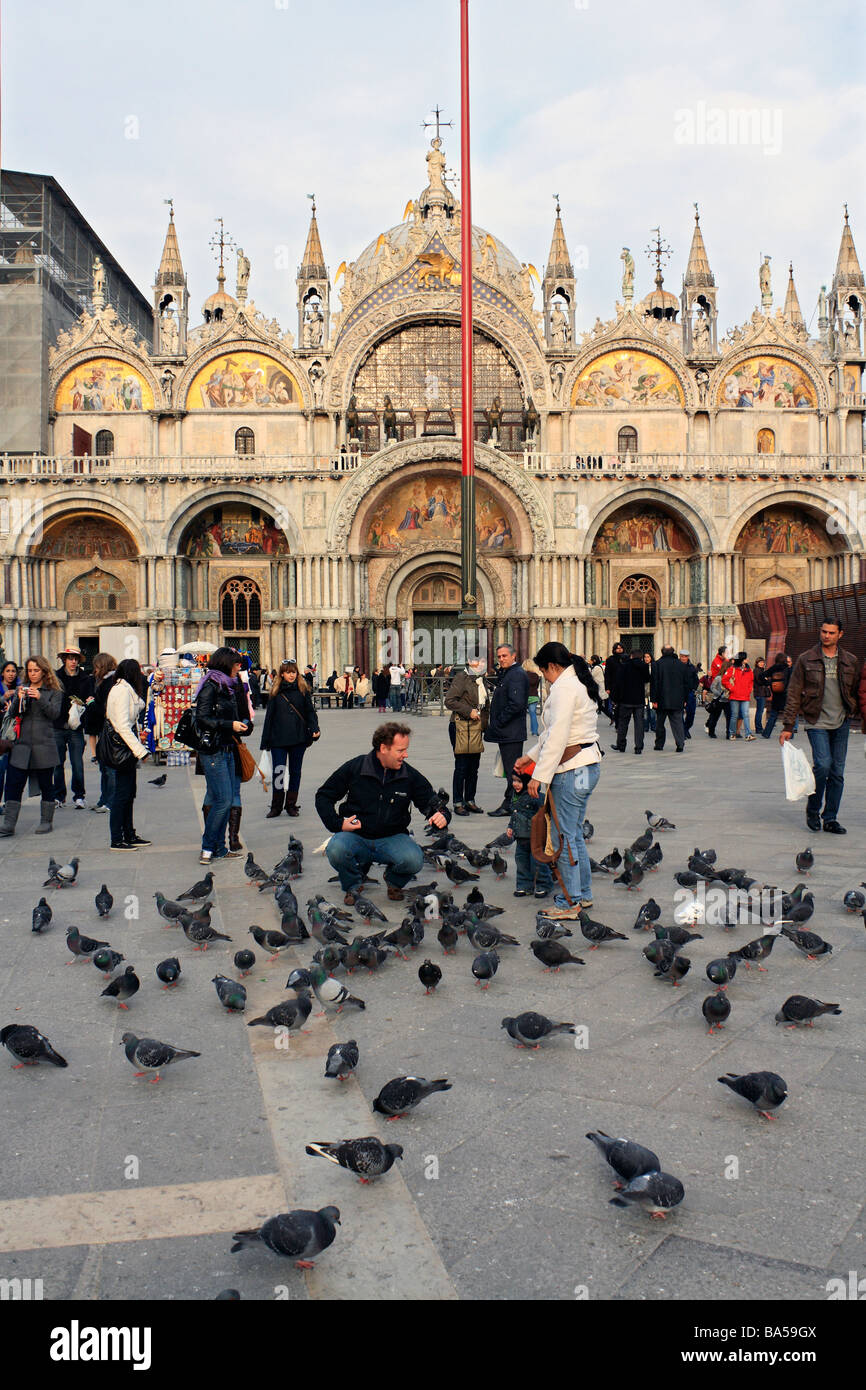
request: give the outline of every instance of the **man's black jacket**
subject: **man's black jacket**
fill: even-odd
[[[335,833],[341,831],[343,819],[357,816],[362,824],[355,833],[367,839],[377,839],[407,832],[410,823],[413,804],[426,816],[438,808],[435,804],[436,795],[432,786],[420,772],[406,763],[398,770],[384,768],[373,750],[346,762],[337,769],[317,791],[315,801],[317,811],[326,828]],[[442,813],[450,821],[450,812],[446,809]]]
[[[653,669],[651,684],[651,699],[661,709],[681,710],[690,687],[688,669],[674,654],[660,656]]]
[[[609,692],[614,703],[637,707],[644,704],[646,688],[650,681],[650,670],[642,656],[638,658],[631,657],[620,663],[616,671],[613,689]]]
[[[502,671],[492,696],[487,729],[484,736],[486,742],[509,743],[522,742],[526,737],[526,716],[528,707],[529,685],[527,674],[520,665],[515,663]]]

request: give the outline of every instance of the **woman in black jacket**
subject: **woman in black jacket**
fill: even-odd
[[[6,778],[6,799],[0,836],[13,836],[21,807],[21,799],[31,773],[37,779],[41,794],[40,822],[35,834],[49,833],[52,829],[55,806],[52,787],[54,771],[57,761],[57,749],[54,737],[54,721],[60,716],[64,695],[55,673],[42,655],[28,657],[24,667],[24,679],[18,687],[4,692],[1,714],[5,714],[11,705],[20,718],[20,730],[11,747]]]
[[[784,709],[791,671],[786,654],[782,652],[774,656],[772,665],[766,668],[763,674],[764,684],[770,699],[770,711],[767,715],[762,731],[762,736],[766,739],[770,738],[777,719]]]
[[[266,818],[278,817],[284,808],[289,816],[298,816],[300,809],[297,804],[303,762],[308,736],[311,743],[320,737],[318,721],[307,683],[301,675],[295,660],[284,660],[281,665],[279,675],[272,688],[262,734],[261,749],[271,751],[273,767],[272,797],[271,806]]]
[[[210,657],[209,666],[196,691],[194,705],[196,721],[206,730],[216,735],[216,750],[211,753],[199,752],[199,761],[207,783],[205,802],[206,806],[200,863],[208,865],[215,859],[238,856],[242,851],[228,849],[225,840],[234,794],[235,776],[239,771],[239,755],[237,751],[237,736],[248,734],[253,727],[247,712],[238,707],[238,678],[242,663],[240,654],[227,647],[221,647]]]

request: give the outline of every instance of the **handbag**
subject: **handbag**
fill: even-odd
[[[108,719],[106,718],[97,742],[97,758],[99,763],[110,768],[119,769],[135,758],[135,755]]]
[[[219,735],[218,731],[205,728],[196,718],[192,705],[188,706],[182,713],[175,729],[174,738],[174,743],[181,743],[199,753],[210,755],[218,752],[220,748]]]
[[[771,692],[774,694],[781,694],[786,689],[786,681],[784,676],[779,675],[772,678],[770,685]]]
[[[284,696],[289,707],[297,716],[301,721],[305,730],[305,746],[309,748],[314,740],[314,735],[307,722],[296,708],[295,705]]]
[[[13,741],[17,738],[19,716],[17,710],[17,701],[13,700],[9,704],[7,711],[0,724],[0,739],[7,741]]]
[[[568,848],[569,863],[573,865],[575,861],[570,848],[563,839],[554,803],[548,789],[545,801],[533,817],[531,823],[530,846],[531,857],[538,862],[549,866],[558,882],[569,906],[573,905],[558,868],[558,861],[563,849]],[[559,846],[554,849],[551,833],[551,820],[559,837]]]
[[[66,730],[71,731],[77,731],[81,726],[84,704],[72,696],[70,702],[69,713],[65,725]]]
[[[242,784],[250,781],[257,771],[257,764],[252,754],[243,742],[237,740],[236,745],[241,767],[240,778]]]
[[[465,719],[459,716],[455,716],[455,756],[482,754],[484,747],[484,739],[481,720],[474,721],[470,719]]]

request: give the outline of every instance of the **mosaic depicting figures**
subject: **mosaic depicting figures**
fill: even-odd
[[[181,553],[195,558],[240,555],[284,555],[290,552],[285,535],[276,525],[273,518],[247,507],[233,505],[214,508],[199,514],[186,530],[180,546]]]
[[[608,554],[638,552],[692,554],[697,547],[684,527],[667,514],[659,511],[636,507],[623,510],[603,524],[592,547],[594,554]]]
[[[111,520],[93,516],[77,515],[73,518],[68,517],[47,528],[42,539],[34,553],[43,558],[62,559],[92,558],[96,556],[113,559],[134,558],[138,553],[130,536],[117,524]]]
[[[76,411],[106,413],[138,412],[153,408],[154,402],[152,390],[143,376],[128,364],[116,359],[98,358],[78,366],[64,377],[57,389],[55,397],[55,410],[60,411]]]
[[[773,409],[811,409],[817,407],[817,398],[814,386],[800,369],[784,359],[763,356],[745,360],[725,377],[720,390],[719,405],[740,408]]]
[[[297,384],[281,365],[272,358],[257,352],[238,351],[213,359],[195,375],[187,394],[187,409],[235,409],[247,407],[275,408],[299,403],[301,398]]]
[[[595,358],[580,374],[573,390],[572,404],[577,407],[600,408],[617,408],[641,405],[682,405],[684,401],[682,390],[674,373],[665,363],[650,354],[638,351],[612,351]]]
[[[432,474],[420,479],[408,479],[387,493],[376,507],[368,523],[365,541],[367,549],[396,552],[418,545],[428,546],[438,540],[459,540],[461,518],[460,479],[452,474]],[[476,519],[479,550],[509,553],[514,550],[514,523],[508,512],[479,479],[476,485]]]
[[[832,548],[831,537],[821,528],[820,523],[801,510],[792,508],[771,508],[759,513],[749,521],[740,534],[735,549],[740,552],[753,555],[774,554],[806,554],[825,553]]]

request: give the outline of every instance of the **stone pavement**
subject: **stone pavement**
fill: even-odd
[[[251,924],[277,925],[273,900],[246,887],[241,859],[217,864],[215,925],[233,938],[200,954],[156,915],[153,892],[177,895],[199,877],[201,779],[173,768],[162,791],[149,785],[150,764],[140,772],[136,825],[154,846],[128,857],[109,853],[107,816],[59,810],[52,837],[33,838],[38,801],[25,805],[14,840],[0,841],[0,925],[4,938],[0,1022],[35,1023],[69,1061],[68,1071],[42,1066],[13,1072],[7,1052],[0,1057],[0,1093],[6,1121],[0,1146],[0,1278],[42,1278],[46,1299],[209,1299],[229,1285],[251,1298],[476,1299],[825,1299],[828,1279],[865,1271],[863,1194],[866,937],[861,919],[842,909],[841,893],[866,878],[866,774],[863,736],[851,733],[842,838],[806,832],[802,806],[784,802],[778,742],[709,743],[700,716],[686,754],[608,755],[589,810],[595,858],[634,839],[645,827],[644,807],[666,814],[679,828],[661,837],[665,862],[635,893],[596,877],[594,917],[629,935],[592,953],[579,934],[573,947],[587,965],[547,975],[525,947],[506,949],[491,989],[476,988],[466,938],[446,960],[432,934],[416,958],[350,977],[368,1009],[317,1019],[282,1052],[269,1033],[221,1010],[211,978],[226,973]],[[716,846],[720,864],[744,866],[760,880],[790,888],[797,879],[793,856],[810,842],[814,849],[815,928],[835,945],[832,956],[812,965],[781,939],[762,974],[740,970],[729,991],[733,1010],[725,1031],[708,1036],[701,1013],[707,961],[762,933],[756,924],[727,933],[710,925],[688,951],[693,967],[680,989],[656,979],[640,952],[650,937],[631,930],[638,907],[652,892],[670,921],[677,870],[695,844]],[[379,716],[369,710],[322,714],[323,739],[307,755],[299,820],[265,821],[268,799],[258,782],[245,786],[242,839],[268,867],[295,829],[308,850],[299,901],[320,890],[336,899],[326,859],[310,852],[326,836],[313,807],[313,790],[337,764],[365,748]],[[663,1222],[609,1206],[611,1176],[585,1135],[590,1128],[630,1136],[655,1150],[686,1187],[686,1201]],[[294,1206],[340,1206],[343,1222],[333,1246],[307,1275],[263,1249],[229,1255],[230,1233]],[[304,1152],[305,1143],[369,1133],[404,1144],[403,1164],[371,1188]],[[64,925],[110,940],[136,967],[143,985],[126,1012],[100,996],[104,979],[89,962],[67,965]],[[386,1080],[403,1073],[449,1078],[454,1086],[393,1125],[372,1114],[370,1103]],[[559,1036],[538,1052],[515,1050],[500,1027],[502,1017],[529,1009],[588,1026],[587,1049]],[[203,1053],[168,1070],[159,1086],[134,1078],[119,1041],[127,1029]],[[716,1082],[722,1072],[778,1070],[788,1082],[790,1097],[772,1124]],[[285,996],[285,978],[312,953],[299,948],[270,966],[256,947],[257,967],[247,979],[249,1019]],[[450,791],[451,757],[444,720],[414,718],[412,761]],[[78,887],[48,892],[55,920],[41,937],[29,931],[49,856],[82,858]],[[505,882],[482,873],[484,896],[508,910],[496,923],[529,943],[536,904],[513,898],[513,860]],[[795,991],[840,1003],[843,1013],[802,1031],[775,1027],[773,1013]],[[322,1079],[325,1053],[335,1038],[357,1037],[362,1055],[356,1078],[342,1085]],[[504,827],[486,816],[455,820],[455,832],[478,846]],[[176,953],[184,969],[179,989],[162,992],[153,966]],[[425,954],[442,966],[444,978],[435,996],[425,998],[416,970]],[[477,799],[490,808],[500,799],[487,753]],[[116,897],[112,916],[99,922],[92,899],[104,881]],[[402,915],[378,887],[371,893],[395,925]]]

